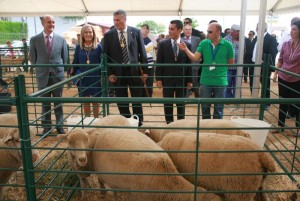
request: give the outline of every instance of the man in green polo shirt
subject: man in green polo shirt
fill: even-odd
[[[182,43],[179,44],[179,48],[185,52],[189,58],[193,61],[201,61],[203,58],[203,64],[209,64],[209,66],[202,66],[202,72],[200,82],[201,85],[200,90],[200,98],[225,98],[226,85],[228,85],[227,78],[227,72],[228,64],[234,64],[234,52],[232,44],[220,37],[221,32],[222,28],[220,24],[216,23],[212,23],[208,25],[207,35],[208,39],[202,41],[199,45],[195,53],[190,52],[186,45]],[[223,119],[224,104],[215,104],[214,106],[213,119]],[[211,119],[210,104],[202,104],[202,119]],[[224,66],[215,66],[215,64],[224,64]]]

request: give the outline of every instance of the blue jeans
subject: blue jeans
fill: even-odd
[[[227,75],[228,85],[226,91],[226,98],[233,98],[235,97],[236,85],[236,80],[237,70],[235,69],[228,69]]]
[[[200,98],[225,98],[225,94],[226,86],[217,86],[209,85],[211,86],[205,85],[201,85],[200,88]],[[224,108],[224,104],[214,104],[213,120],[214,119],[222,119],[223,117]],[[211,119],[210,108],[211,105],[209,104],[202,104],[201,109],[202,107],[202,119]]]

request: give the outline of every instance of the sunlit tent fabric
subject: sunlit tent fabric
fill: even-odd
[[[7,17],[14,16],[42,16],[45,14],[49,14],[59,16],[110,16],[116,9],[124,9],[131,16],[177,16],[222,15],[240,15],[241,5],[242,0],[173,0],[114,0],[110,1],[104,0],[0,0],[0,16]],[[267,0],[267,15],[274,12],[277,14],[296,11],[300,11],[300,0]],[[247,15],[258,14],[260,5],[260,0],[248,0],[247,7]]]

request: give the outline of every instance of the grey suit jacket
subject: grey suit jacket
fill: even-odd
[[[194,53],[195,53],[198,46],[201,41],[200,37],[192,36],[191,37],[191,52]],[[193,62],[192,60],[192,63],[200,63],[198,62]],[[182,37],[183,40],[185,40],[185,37]]]
[[[64,78],[64,66],[67,62],[68,54],[67,44],[64,38],[55,33],[53,34],[51,55],[48,55],[46,48],[43,32],[31,38],[30,43],[30,60],[32,64],[57,64],[60,66],[50,67],[40,67],[37,65],[35,69],[36,72],[38,88],[41,89],[46,88],[48,83],[50,72],[53,77],[54,83],[61,82]]]

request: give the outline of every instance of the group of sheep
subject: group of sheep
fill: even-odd
[[[155,125],[147,125],[145,130],[130,129],[130,124],[125,117],[118,115],[109,115],[96,122],[93,128],[75,129],[64,135],[57,135],[61,139],[67,141],[68,146],[67,153],[69,164],[79,177],[82,190],[82,200],[86,200],[86,188],[91,187],[89,177],[92,172],[96,172],[101,189],[101,198],[106,195],[105,187],[109,186],[114,194],[114,201],[118,200],[117,191],[129,191],[129,200],[136,201],[190,201],[194,200],[209,201],[237,201],[268,200],[259,193],[255,193],[267,186],[264,182],[266,179],[265,172],[276,172],[275,163],[269,153],[265,152],[249,138],[249,134],[241,130],[243,126],[228,120],[202,120],[198,122],[194,120],[181,120],[168,124],[162,125],[160,129]],[[21,166],[20,140],[18,128],[0,127],[0,184],[7,183],[13,172],[4,168],[17,169]],[[4,118],[0,118],[0,125],[17,125],[17,115],[8,114]],[[37,160],[38,152],[32,148],[33,161]],[[0,185],[0,200],[4,198],[4,187]],[[12,147],[16,149],[2,149],[2,147]],[[201,128],[199,136],[196,128]],[[31,135],[35,134],[31,130]]]
[[[9,180],[14,172],[22,166],[22,162],[20,146],[20,140],[19,129],[15,125],[18,125],[17,118],[17,114],[2,114],[0,117],[0,174],[0,200],[4,200],[4,192],[7,188],[2,184],[6,184]],[[39,157],[39,153],[37,149],[32,149],[32,161],[35,162]],[[30,128],[30,134],[33,138],[35,132]],[[4,125],[13,127],[1,127]],[[14,125],[16,128],[13,128]]]
[[[198,138],[195,131],[183,129],[194,127],[196,122],[189,120],[182,120],[163,126],[168,129],[147,129],[147,136],[136,130],[130,129],[106,128],[110,126],[129,126],[128,121],[122,116],[117,115],[104,117],[101,121],[96,123],[97,128],[81,129],[76,129],[65,135],[60,135],[59,138],[67,140],[70,149],[68,153],[71,166],[75,171],[97,171],[98,180],[102,189],[102,195],[104,195],[103,187],[107,184],[115,193],[118,189],[131,191],[130,200],[139,201],[151,201],[156,200],[171,201],[194,200],[195,195],[197,200],[210,200],[245,201],[258,200],[255,191],[259,191],[263,183],[265,171],[275,172],[275,163],[269,154],[265,152],[249,138],[249,134],[239,129],[243,126],[228,120],[205,120],[201,125],[205,130]],[[88,178],[89,174],[81,174],[79,176],[83,188],[89,187]],[[85,198],[85,190],[81,195]],[[114,200],[118,199],[114,192]],[[101,125],[106,127],[101,129]],[[199,153],[194,152],[198,149]],[[222,130],[217,128],[226,128]],[[215,192],[215,194],[206,191]],[[198,173],[196,178],[195,173]]]

